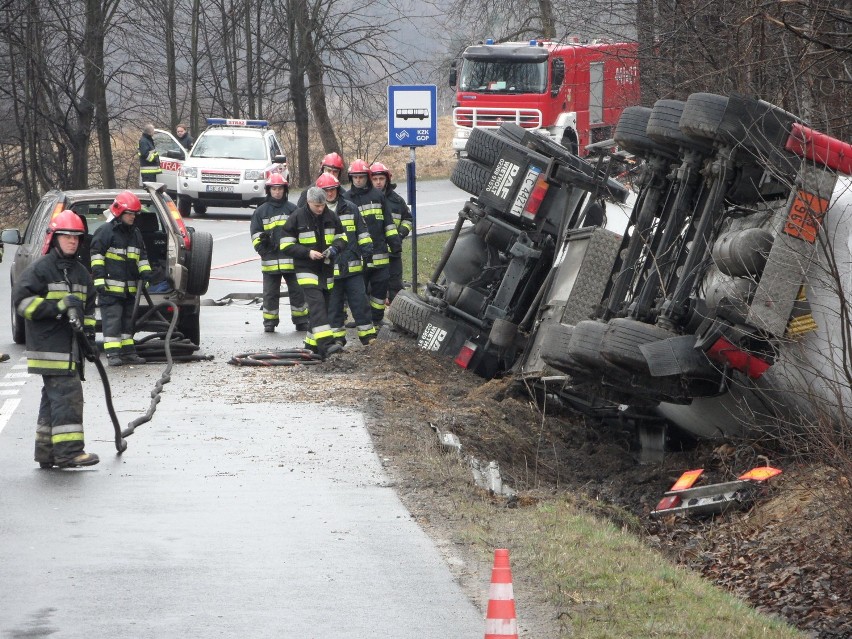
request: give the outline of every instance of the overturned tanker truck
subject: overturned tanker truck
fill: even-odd
[[[804,121],[772,104],[743,96],[695,93],[685,101],[659,100],[653,108],[630,107],[623,112],[614,133],[615,144],[644,161],[638,194],[623,233],[606,229],[603,199],[624,203],[628,193],[608,177],[605,163],[590,164],[549,140],[506,123],[497,131],[473,130],[468,145],[468,158],[459,161],[451,180],[474,196],[463,209],[438,266],[422,293],[402,292],[387,312],[396,329],[415,335],[421,348],[453,357],[458,364],[488,378],[510,374],[588,414],[633,416],[652,433],[668,422],[701,437],[734,436],[773,422],[824,419],[846,424],[852,404],[852,327],[850,321],[852,282],[852,145],[813,131]]]

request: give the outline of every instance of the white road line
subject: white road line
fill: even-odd
[[[17,395],[19,391],[19,389],[0,389],[0,396],[6,396]]]
[[[423,208],[433,206],[441,206],[451,204],[457,204],[464,203],[468,201],[468,199],[454,199],[450,200],[434,202],[423,203],[417,202],[417,208]]]
[[[0,387],[4,387],[21,386],[25,385],[28,382],[25,380],[18,381],[0,381]]]
[[[21,400],[20,398],[16,398],[12,399],[6,399],[0,407],[0,433],[2,431],[19,404]]]
[[[248,235],[248,231],[245,231],[241,232],[228,235],[214,238],[213,240],[214,242],[222,240],[230,239],[236,237],[244,236]]]
[[[16,364],[11,367],[13,370],[15,369],[19,370],[28,368],[28,364]]]
[[[4,376],[5,378],[10,379],[25,378],[29,377],[29,373],[25,372],[20,372],[18,373],[9,373]]]

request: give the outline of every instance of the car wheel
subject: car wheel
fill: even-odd
[[[434,308],[422,300],[413,291],[401,290],[386,311],[387,318],[392,324],[400,329],[417,337],[424,329],[430,315],[434,312]]]
[[[476,196],[478,196],[488,185],[491,175],[490,169],[470,159],[460,159],[454,168],[450,178],[451,182],[456,186]]]
[[[178,195],[178,209],[182,217],[190,217],[192,204],[190,199]]]
[[[609,326],[602,340],[600,351],[603,358],[611,363],[623,368],[648,375],[650,374],[647,361],[640,349],[642,345],[666,339],[675,336],[672,332],[660,327],[625,318],[618,318],[610,321]]]
[[[12,337],[15,344],[24,344],[26,340],[25,335],[25,321],[16,311],[15,307],[10,302]]]
[[[211,233],[196,231],[192,233],[191,247],[188,270],[187,293],[194,295],[203,295],[208,291],[213,248],[213,239]]]
[[[692,93],[685,102],[679,125],[682,131],[689,135],[705,139],[715,140],[719,138],[720,129],[728,103],[728,98],[720,95],[707,93]]]
[[[569,355],[569,346],[575,326],[553,323],[543,326],[540,342],[543,346],[541,356],[545,363],[563,372],[571,372],[577,368],[577,362]]]
[[[199,202],[196,202],[193,206],[194,212],[198,215],[207,215],[207,205]]]
[[[616,126],[613,136],[614,140],[620,147],[637,156],[646,159],[652,155],[659,155],[667,157],[676,157],[677,150],[660,145],[650,138],[647,133],[647,127],[651,112],[651,108],[635,106],[626,108],[622,113]]]
[[[176,329],[187,339],[192,343],[200,346],[200,309],[192,309],[182,307]]]

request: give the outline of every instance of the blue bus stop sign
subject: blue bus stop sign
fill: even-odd
[[[437,87],[433,85],[397,85],[388,87],[388,145],[393,146],[433,146],[437,144]]]

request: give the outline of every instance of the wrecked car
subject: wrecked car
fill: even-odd
[[[653,108],[628,107],[613,132],[616,145],[644,161],[639,189],[626,229],[619,234],[601,226],[599,200],[624,201],[623,195],[601,168],[564,153],[559,146],[510,125],[471,136],[473,152],[456,167],[452,181],[471,194],[435,273],[420,297],[409,292],[389,309],[388,318],[401,329],[416,334],[422,348],[446,354],[485,377],[512,374],[590,414],[621,414],[665,419],[701,437],[736,435],[758,422],[844,417],[850,403],[849,337],[850,243],[852,145],[814,131],[801,119],[772,104],[745,96],[696,93],[684,100],[659,100]]]

